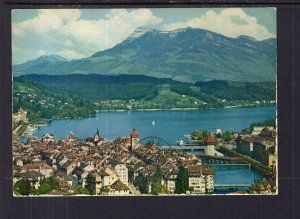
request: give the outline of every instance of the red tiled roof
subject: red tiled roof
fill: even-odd
[[[214,138],[211,134],[207,134],[209,135],[204,139],[204,142],[209,143],[214,143]]]
[[[134,128],[132,133],[131,134],[131,138],[139,138],[139,134],[137,132],[135,128]]]

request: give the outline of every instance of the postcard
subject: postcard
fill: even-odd
[[[174,8],[22,9],[12,10],[12,55],[13,93],[12,116],[13,144],[13,196],[27,197],[54,196],[110,196],[243,195],[278,195],[278,165],[276,80],[277,76],[276,61],[276,8],[265,7],[247,8]]]

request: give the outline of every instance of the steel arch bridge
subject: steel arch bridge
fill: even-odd
[[[150,142],[154,143],[158,146],[169,146],[170,150],[172,150],[172,148],[170,144],[165,140],[159,137],[151,136],[147,137],[146,137],[140,140],[139,143],[143,145],[145,145]]]

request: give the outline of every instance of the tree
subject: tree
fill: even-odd
[[[142,177],[141,181],[139,185],[139,189],[142,194],[148,194],[149,187],[149,183],[146,177],[144,176],[140,176]]]
[[[161,183],[162,177],[162,172],[160,166],[157,166],[157,167],[153,180],[151,184],[151,189],[152,187],[151,192],[152,194],[157,195],[161,193],[162,191],[162,187]]]
[[[17,181],[15,185],[14,184],[14,188],[15,192],[16,192],[22,195],[28,195],[32,192],[32,188],[30,183],[29,180],[25,179],[20,179],[22,180]]]
[[[79,185],[75,187],[75,193],[78,194],[85,194],[89,195],[90,193],[88,189],[86,188],[84,188],[80,185]]]
[[[38,194],[47,194],[51,191],[51,187],[45,180],[44,183],[43,181],[37,191]]]
[[[182,165],[179,169],[179,172],[175,182],[175,193],[178,194],[187,193],[185,192],[189,189],[188,180],[188,174],[187,169],[185,169]]]
[[[195,130],[192,132],[192,136],[196,139],[199,140],[203,140],[203,133],[199,130]]]
[[[47,182],[50,186],[51,190],[58,189],[59,185],[57,181],[53,178],[53,176],[49,178],[48,178]],[[57,171],[56,169],[55,171]],[[55,173],[54,174],[55,176]]]
[[[222,136],[222,138],[226,143],[227,141],[227,143],[231,141],[231,136],[230,132],[226,131]]]

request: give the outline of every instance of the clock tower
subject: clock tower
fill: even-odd
[[[131,150],[133,150],[137,148],[139,141],[139,135],[134,127],[132,134],[131,132]]]

